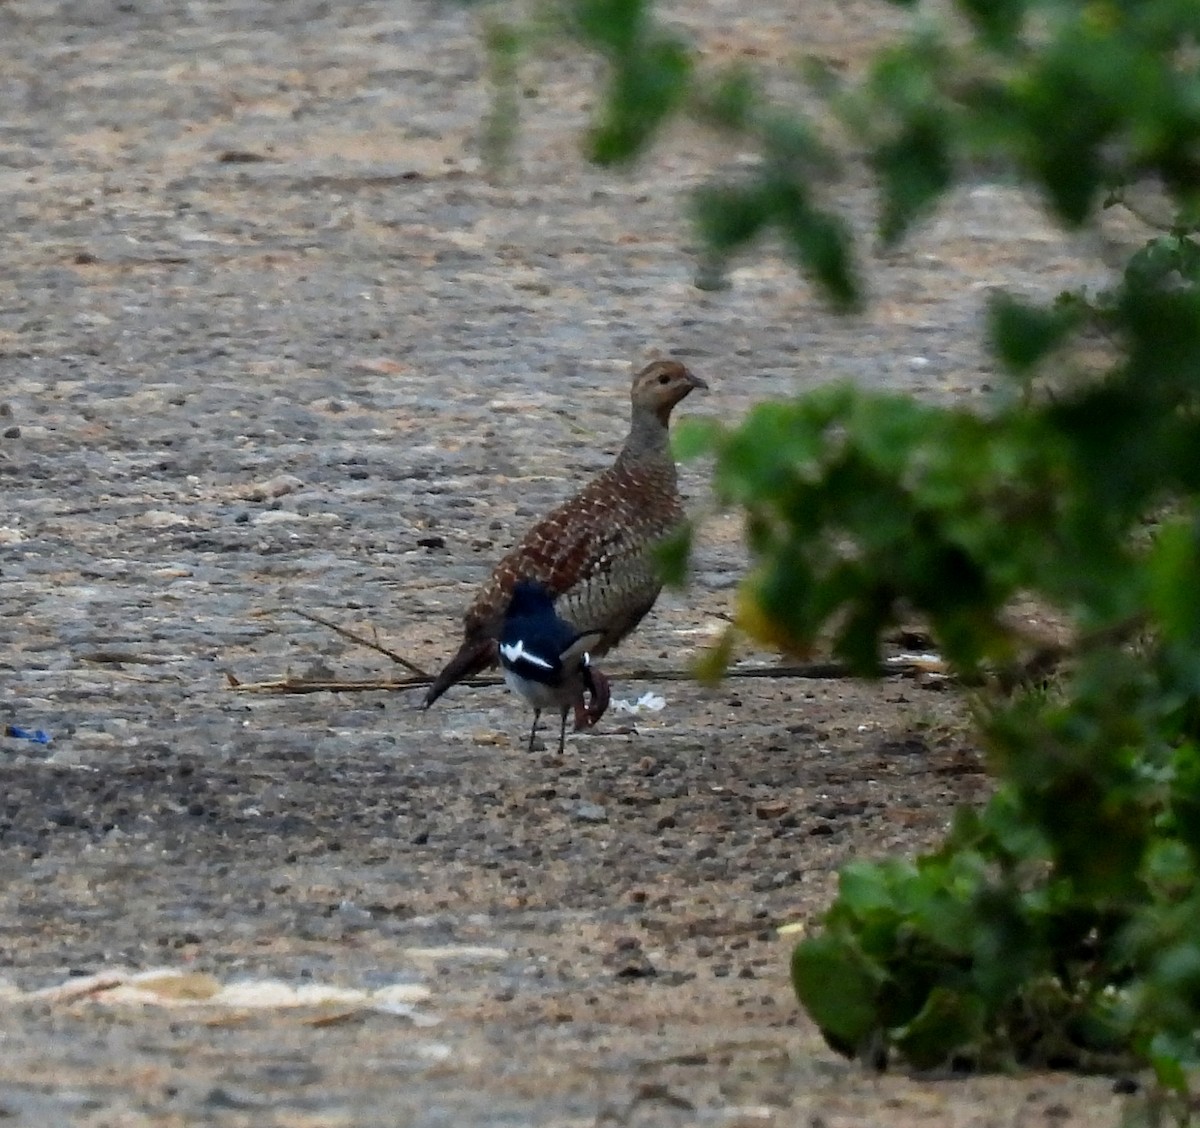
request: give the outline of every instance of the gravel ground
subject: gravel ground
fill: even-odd
[[[873,305],[861,319],[834,319],[786,265],[768,254],[735,270],[729,291],[696,290],[684,203],[714,157],[704,141],[683,131],[629,176],[587,170],[577,155],[591,91],[576,59],[550,59],[529,69],[517,168],[505,183],[488,183],[477,155],[488,95],[471,11],[412,2],[10,0],[1,13],[0,205],[7,240],[0,303],[0,722],[50,732],[52,743],[0,738],[0,1038],[0,1118],[28,1125],[935,1125],[1083,1125],[1118,1114],[1110,1083],[1053,1076],[956,1082],[866,1075],[826,1051],[790,995],[783,923],[810,921],[828,903],[839,863],[935,842],[953,805],[987,789],[956,695],[912,682],[730,681],[711,691],[684,682],[622,680],[622,670],[675,668],[719,628],[742,563],[734,517],[708,519],[690,591],[664,598],[652,618],[607,665],[617,699],[661,693],[661,712],[610,716],[558,756],[523,751],[528,715],[503,689],[456,689],[427,714],[412,693],[257,695],[228,686],[293,673],[346,679],[396,676],[389,660],[291,612],[319,613],[434,668],[457,645],[458,616],[474,585],[533,518],[608,461],[623,438],[629,365],[672,350],[712,384],[683,411],[735,417],[756,400],[839,378],[981,403],[993,378],[977,345],[986,291],[1001,284],[1039,295],[1102,276],[1090,248],[1064,241],[1015,190],[982,182],[964,189],[898,253],[869,262]],[[805,50],[851,73],[902,14],[884,3],[736,6],[701,0],[678,13],[712,56],[780,63]],[[868,186],[848,177],[841,200],[860,228],[871,222]],[[703,470],[688,468],[684,486],[705,507]]]

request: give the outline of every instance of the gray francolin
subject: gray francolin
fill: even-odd
[[[463,644],[430,685],[422,707],[428,708],[451,686],[497,663],[497,642],[515,583],[523,579],[538,582],[555,601],[555,612],[578,633],[600,636],[588,647],[592,658],[604,655],[634,630],[656,601],[662,585],[654,550],[686,517],[678,490],[676,469],[669,443],[669,422],[672,409],[693,390],[708,385],[676,360],[659,358],[640,370],[632,379],[630,431],[615,463],[529,530],[520,542],[499,562],[464,614]],[[595,670],[597,686],[588,710],[576,709],[576,723],[579,728],[600,719],[608,700],[607,681]]]

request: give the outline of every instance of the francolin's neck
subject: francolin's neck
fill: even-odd
[[[646,406],[633,405],[629,435],[617,460],[623,463],[665,460],[673,464],[669,441],[668,417],[662,417]]]

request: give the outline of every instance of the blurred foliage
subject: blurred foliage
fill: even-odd
[[[940,850],[917,860],[850,864],[822,928],[795,949],[794,988],[833,1048],[879,1065],[896,1055],[917,1068],[1035,1065],[1092,1069],[1152,1067],[1169,1114],[1186,1118],[1188,1074],[1200,1066],[1200,315],[1200,8],[1196,0],[962,0],[915,14],[913,30],[877,55],[862,82],[850,88],[813,65],[805,97],[780,103],[767,76],[741,64],[714,68],[644,0],[558,0],[538,20],[601,59],[604,90],[587,143],[592,160],[617,165],[639,155],[681,114],[754,156],[698,193],[693,212],[705,247],[700,278],[712,283],[736,254],[770,231],[837,308],[861,302],[860,269],[832,187],[845,161],[863,161],[878,189],[878,236],[893,245],[955,185],[986,170],[1039,191],[1049,213],[1067,229],[1095,225],[1107,205],[1133,208],[1148,188],[1168,211],[1103,294],[1068,294],[1045,306],[1001,295],[989,310],[989,344],[1005,379],[988,411],[973,412],[840,385],[754,408],[742,423],[694,422],[679,429],[681,455],[712,455],[718,499],[744,511],[752,566],[739,591],[738,625],[756,639],[793,654],[827,644],[860,673],[878,672],[881,636],[902,614],[921,613],[955,671],[984,685],[978,728],[998,783],[984,809],[961,811]],[[1071,658],[1052,682],[1021,676],[1028,647],[1005,613],[1017,596],[1035,598],[1073,624]],[[681,573],[688,547],[683,538],[670,558]]]

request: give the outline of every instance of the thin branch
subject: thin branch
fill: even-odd
[[[426,674],[397,680],[381,679],[345,681],[338,680],[288,677],[271,681],[244,683],[227,671],[226,676],[229,688],[242,692],[290,694],[364,692],[381,691],[392,692],[427,688],[434,680]],[[833,680],[849,677],[851,672],[842,664],[834,662],[816,662],[802,665],[740,668],[726,671],[722,680],[747,679],[800,679]],[[609,674],[611,680],[628,682],[696,682],[695,673],[689,669],[664,669],[638,668]],[[882,678],[930,672],[928,662],[891,660],[877,672]],[[474,688],[498,686],[504,684],[500,677],[477,677],[464,680],[458,684]]]
[[[375,641],[366,638],[336,623],[315,614],[295,608],[286,608],[290,613],[328,628],[349,641],[356,643],[386,656],[418,677],[432,681],[430,675],[399,653]]]
[[[270,681],[245,683],[226,671],[227,687],[241,692],[275,694],[307,694],[324,692],[335,693],[384,691],[400,691],[427,687],[432,680],[425,676],[393,680],[382,679],[346,681],[308,678],[284,678]],[[500,678],[486,679],[470,679],[460,683],[469,686],[485,686],[503,684]]]

